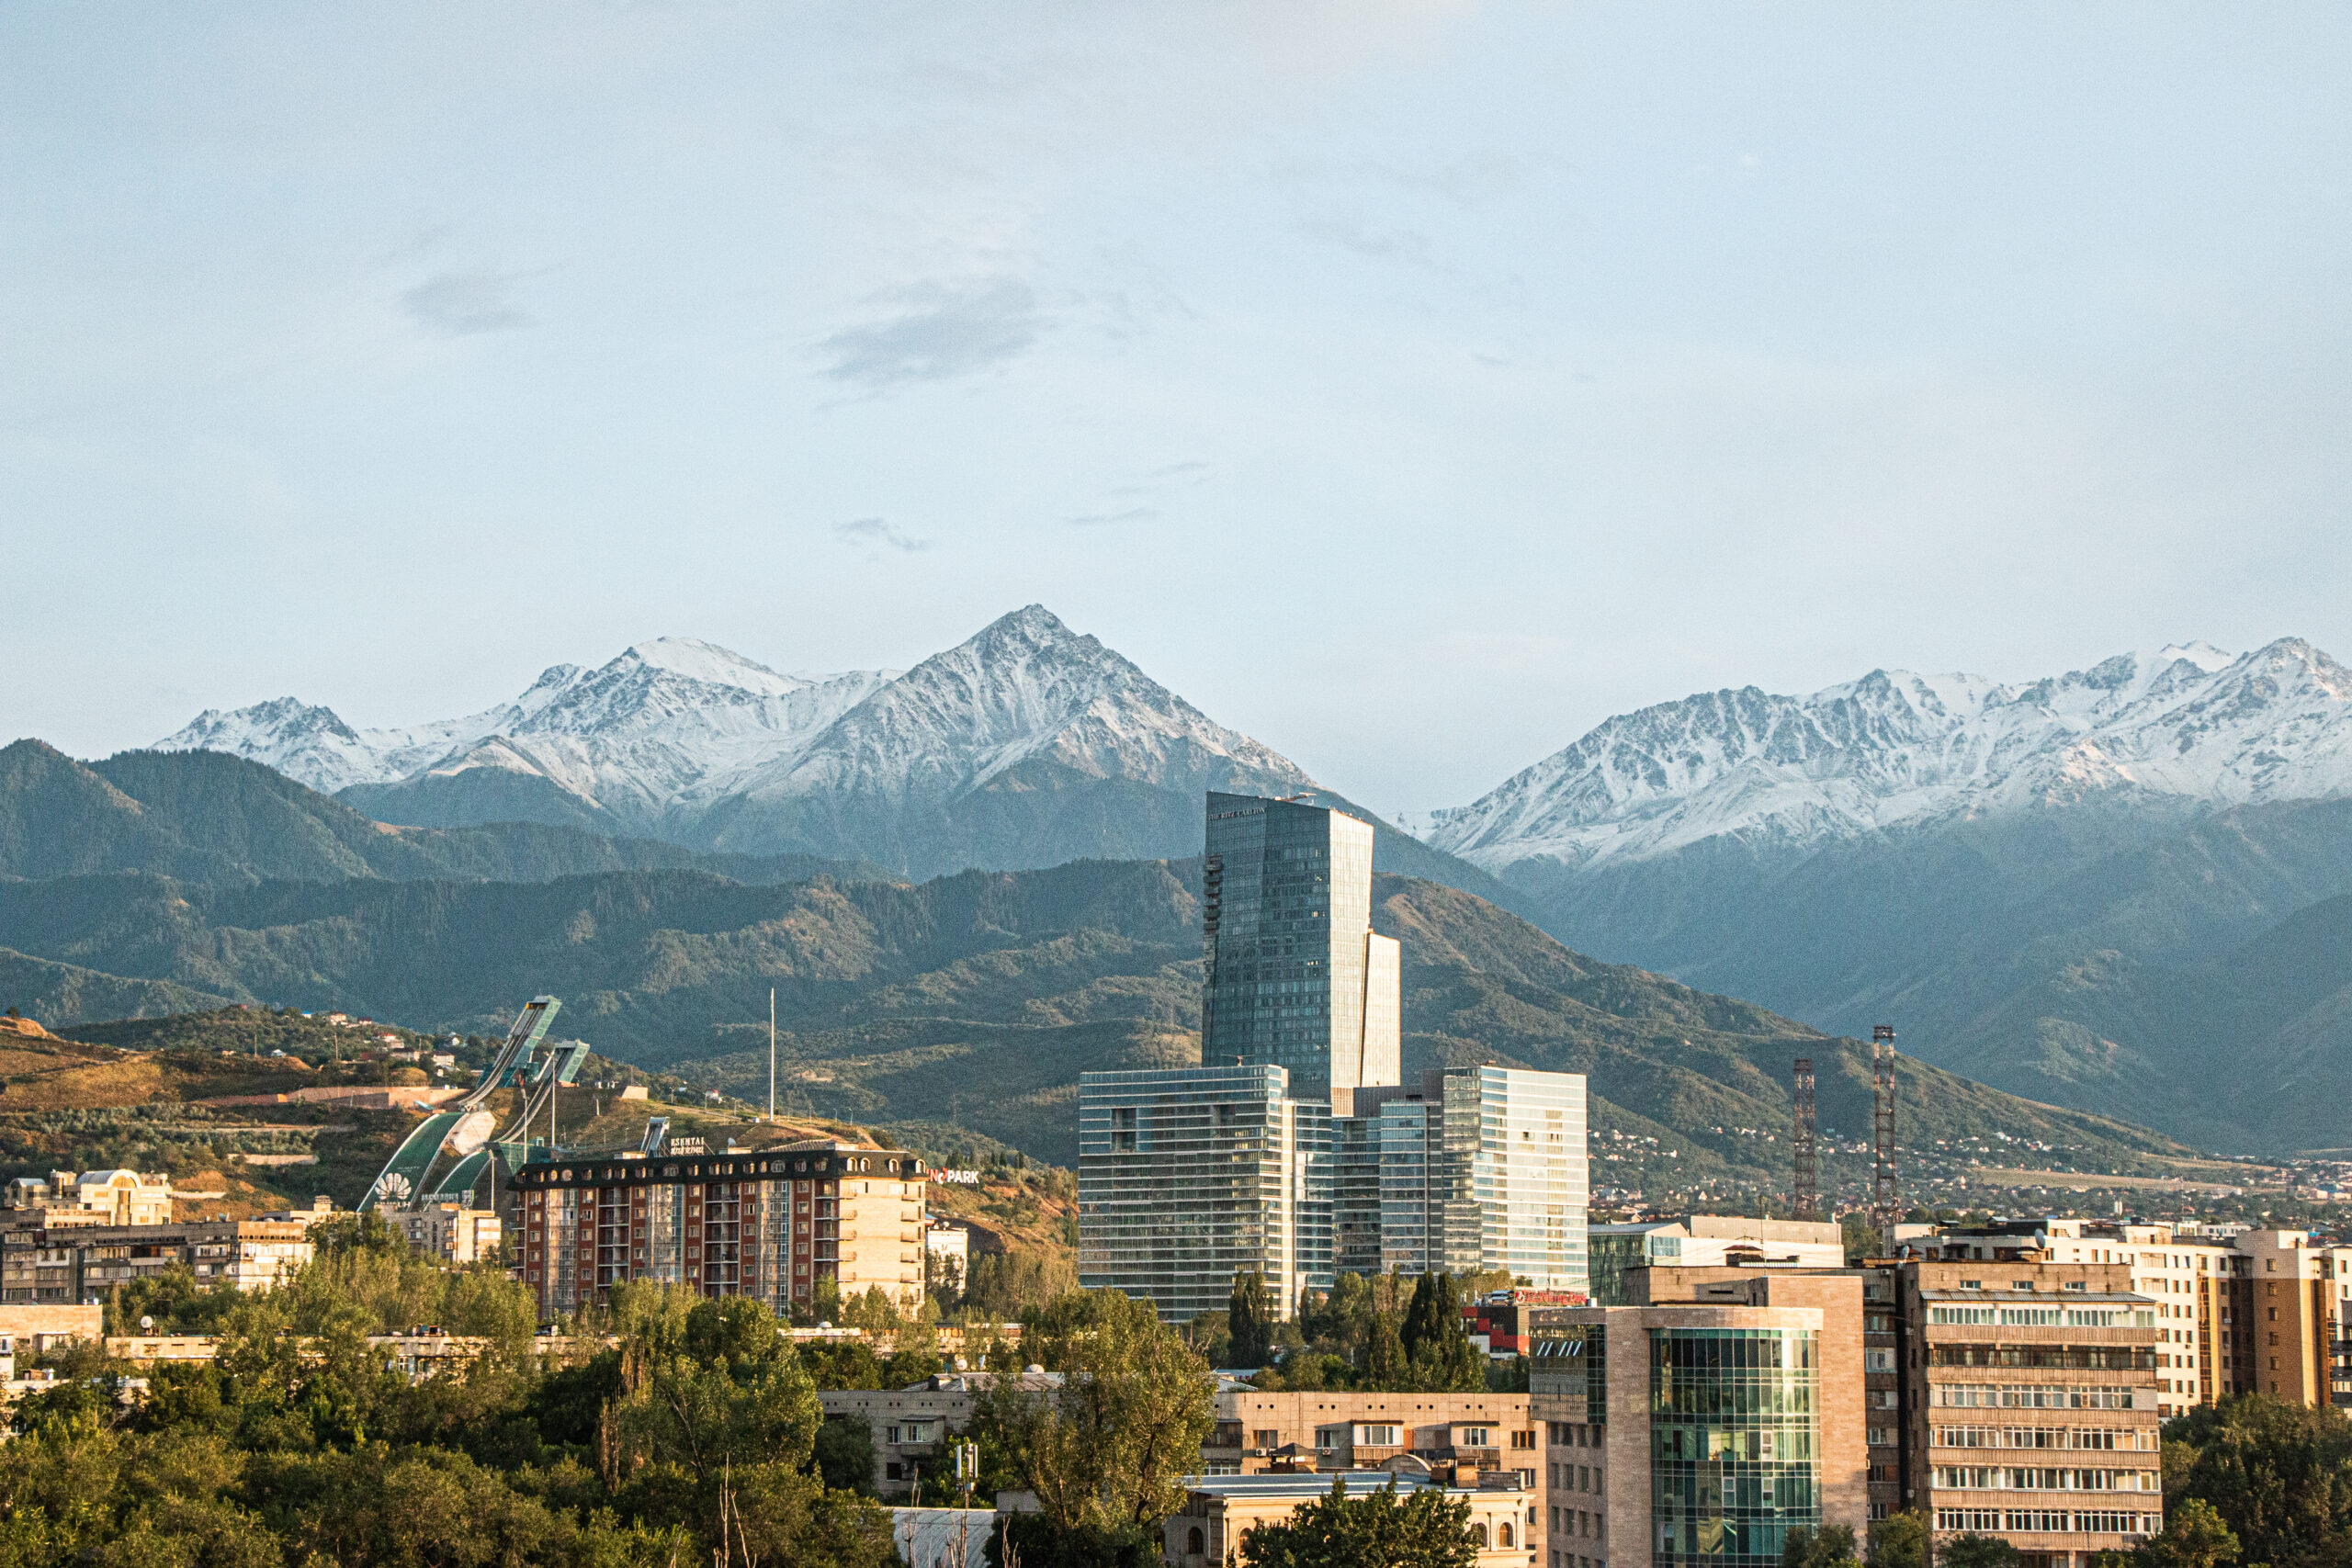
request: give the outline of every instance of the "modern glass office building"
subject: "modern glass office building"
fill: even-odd
[[[1259,1271],[1285,1315],[1303,1285],[1329,1286],[1331,1251],[1330,1122],[1328,1104],[1291,1100],[1283,1068],[1260,1066],[1084,1073],[1080,1093],[1080,1278],[1089,1289],[1111,1288],[1154,1303],[1164,1320],[1183,1322],[1201,1313],[1226,1310],[1237,1274]]]
[[[1658,1568],[1688,1563],[1721,1568],[1771,1568],[1780,1562],[1788,1530],[1821,1525],[1820,1468],[1822,1404],[1816,1364],[1817,1332],[1792,1327],[1649,1326],[1652,1564]]]
[[[1440,1130],[1431,1171],[1434,1207],[1442,1213],[1443,1267],[1455,1273],[1501,1269],[1535,1288],[1580,1292],[1589,1290],[1588,1237],[1587,1084],[1584,1076],[1480,1066],[1442,1074]]]
[[[1397,943],[1369,928],[1374,829],[1357,818],[1298,802],[1211,792],[1207,798],[1204,896],[1204,977],[1202,1030],[1204,1061],[1274,1065],[1287,1069],[1298,1098],[1322,1098],[1360,1086],[1396,1084],[1399,1071],[1400,954]]]

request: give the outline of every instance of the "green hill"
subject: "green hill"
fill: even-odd
[[[469,878],[513,881],[654,867],[696,867],[745,882],[796,880],[820,874],[858,874],[856,864],[794,855],[769,857],[710,855],[661,841],[609,838],[571,828],[522,821],[440,829],[380,824],[260,764],[220,753],[132,751],[85,765],[35,739],[0,747],[0,876],[40,878],[116,873],[153,874],[192,883],[251,883],[272,880]]]
[[[565,998],[564,1023],[610,1056],[754,1100],[765,1097],[767,993],[776,989],[782,1081],[789,1109],[862,1122],[967,1128],[1060,1163],[1073,1157],[1075,1078],[1090,1067],[1193,1062],[1200,959],[1194,862],[1079,862],[1044,872],[959,874],[920,886],[829,881],[755,887],[690,871],[630,872],[529,885],[387,881],[207,886],[131,875],[0,885],[0,942],[98,971],[150,976],[243,1000],[357,1008],[424,1028],[496,1033],[523,998],[548,990]],[[1844,1134],[1825,1158],[1825,1179],[1854,1190],[1862,1179],[1850,1138],[1867,1124],[1868,1051],[1752,1006],[1574,953],[1506,911],[1446,886],[1384,874],[1375,883],[1375,925],[1405,943],[1406,1067],[1489,1060],[1591,1075],[1597,1186],[1772,1188],[1786,1184],[1789,1062],[1800,1054],[1816,1060],[1823,1123]],[[2021,1100],[1905,1059],[1904,1138],[1916,1179],[1963,1170],[1978,1157],[2071,1169],[2168,1174],[2179,1145],[2126,1124]]]

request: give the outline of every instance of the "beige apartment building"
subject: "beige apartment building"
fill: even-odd
[[[1904,1503],[1927,1509],[1937,1538],[1971,1531],[2003,1538],[2018,1550],[2029,1568],[2086,1568],[2102,1552],[2131,1551],[2163,1529],[2159,1426],[2163,1376],[2160,1302],[2132,1289],[2132,1265],[2120,1258],[2110,1262],[2068,1263],[1973,1258],[1963,1261],[1905,1261],[1891,1268],[1901,1310],[1899,1359],[1905,1382]]]
[[[175,1267],[186,1267],[201,1283],[227,1283],[247,1291],[271,1289],[316,1253],[305,1224],[266,1219],[129,1226],[85,1224],[78,1218],[68,1225],[24,1224],[0,1233],[0,1302],[76,1303],[105,1296],[115,1285],[150,1277]]]
[[[2223,1239],[2177,1234],[2172,1225],[2053,1217],[1947,1232],[1916,1239],[1911,1245],[1927,1258],[2124,1266],[2132,1291],[2151,1298],[2156,1316],[2156,1413],[2168,1416],[2233,1393],[2259,1391],[2299,1403],[2352,1407],[2352,1363],[2342,1350],[2342,1325],[2352,1314],[2352,1248],[2314,1245],[2304,1231],[2251,1230]]]
[[[1441,1487],[1449,1500],[1468,1505],[1476,1568],[1524,1568],[1540,1558],[1531,1540],[1534,1513],[1530,1492],[1508,1471],[1476,1485],[1449,1486],[1417,1472],[1400,1461],[1393,1468],[1321,1475],[1304,1472],[1210,1475],[1187,1478],[1185,1503],[1162,1523],[1163,1562],[1170,1568],[1222,1568],[1238,1560],[1245,1536],[1256,1526],[1286,1520],[1300,1506],[1329,1495],[1336,1483],[1351,1498],[1369,1495],[1394,1484],[1406,1495]]]

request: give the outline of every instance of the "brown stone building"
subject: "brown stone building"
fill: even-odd
[[[2065,1264],[1970,1259],[1899,1262],[1888,1270],[1900,1309],[1896,1344],[1905,1382],[1905,1504],[1928,1509],[1937,1537],[1972,1531],[2004,1538],[2019,1551],[2030,1568],[2083,1568],[2101,1552],[2131,1550],[2162,1529],[2157,1303],[2133,1290],[2128,1263]]]
[[[1374,1469],[1400,1457],[1448,1483],[1476,1484],[1481,1473],[1515,1471],[1531,1488],[1535,1484],[1541,1450],[1526,1394],[1326,1392],[1268,1392],[1246,1388],[1218,1393],[1216,1426],[1203,1447],[1203,1468],[1209,1472],[1248,1474],[1311,1469],[1323,1472]]]
[[[1772,1568],[1791,1530],[1841,1523],[1863,1529],[1867,1505],[1862,1414],[1862,1278],[1850,1272],[1651,1268],[1627,1270],[1626,1295],[1638,1305],[1544,1310],[1532,1315],[1532,1406],[1544,1440],[1544,1568],[1601,1568],[1610,1562],[1721,1568]]]

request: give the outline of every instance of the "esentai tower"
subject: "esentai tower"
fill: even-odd
[[[1302,802],[1211,792],[1207,797],[1204,880],[1204,979],[1202,1026],[1204,1064],[1283,1066],[1295,1099],[1328,1099],[1340,1115],[1351,1114],[1354,1089],[1397,1085],[1400,1067],[1400,947],[1372,931],[1370,922],[1374,829],[1357,818]]]

